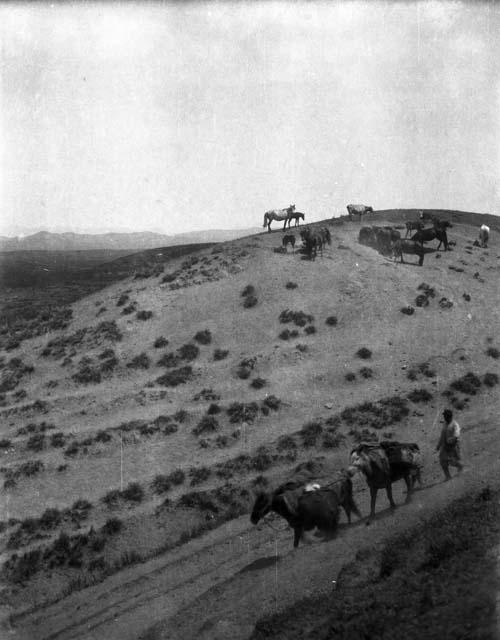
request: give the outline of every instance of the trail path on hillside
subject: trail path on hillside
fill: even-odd
[[[293,533],[278,519],[269,526],[251,527],[247,516],[231,522],[176,550],[121,572],[98,585],[73,594],[53,605],[17,619],[11,637],[23,639],[115,639],[158,638],[179,639],[200,638],[235,639],[248,637],[261,616],[291,605],[300,598],[333,588],[342,566],[353,560],[357,552],[364,547],[381,544],[389,537],[437,511],[467,490],[500,482],[495,426],[492,421],[464,435],[468,457],[466,471],[451,482],[444,484],[436,459],[428,460],[423,488],[415,492],[411,505],[403,505],[393,513],[388,509],[385,495],[381,491],[377,504],[377,516],[369,527],[364,519],[349,526],[342,524],[335,540],[322,541],[309,533],[309,542],[293,551],[292,544]],[[368,513],[368,491],[360,484],[356,498],[363,513]],[[396,503],[401,504],[404,500],[401,483],[397,483],[395,494]],[[154,625],[155,629],[144,635],[145,631]]]

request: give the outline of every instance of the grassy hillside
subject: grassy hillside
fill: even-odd
[[[357,242],[359,222],[327,221],[333,241],[314,262],[297,251],[281,252],[281,230],[194,250],[187,255],[168,255],[168,261],[155,262],[155,254],[134,263],[134,274],[74,302],[62,328],[26,339],[1,355],[2,481],[0,550],[11,622],[17,626],[30,625],[52,603],[72,597],[64,615],[78,616],[75,599],[83,588],[86,598],[111,579],[119,590],[122,573],[159,559],[175,558],[202,536],[231,537],[232,526],[250,528],[247,518],[256,492],[298,473],[326,482],[347,464],[353,442],[379,438],[418,441],[426,458],[427,479],[440,478],[434,452],[442,407],[452,405],[462,425],[470,455],[479,446],[496,446],[490,423],[498,403],[499,322],[497,233],[493,231],[489,250],[473,247],[478,225],[454,220],[448,237],[456,243],[451,252],[429,250],[423,266],[396,263]],[[151,610],[126,621],[124,636],[151,624]],[[377,211],[377,223],[402,225],[395,213],[382,219]],[[366,514],[362,480],[355,487]],[[57,624],[48,615],[43,638]],[[257,605],[259,615],[270,606],[267,600]],[[282,537],[291,548],[290,534]],[[411,306],[412,316],[401,312]],[[394,495],[401,502],[400,487]]]
[[[131,276],[136,279],[146,278],[162,273],[165,264],[175,257],[186,255],[212,244],[165,247],[132,254],[125,251],[96,250],[92,251],[20,251],[0,252],[0,290],[2,294],[0,305],[0,345],[9,351],[15,348],[21,341],[54,329],[64,328],[72,313],[69,304],[124,278]]]

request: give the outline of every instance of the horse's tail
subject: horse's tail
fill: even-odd
[[[264,218],[263,227],[266,227],[268,215],[267,216],[267,211],[264,215]]]

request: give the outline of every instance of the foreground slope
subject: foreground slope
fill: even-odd
[[[359,223],[329,224],[333,242],[316,261],[303,260],[300,253],[280,253],[281,232],[251,236],[171,261],[163,274],[124,281],[74,303],[72,323],[63,331],[27,341],[3,358],[3,375],[11,378],[2,413],[4,474],[2,550],[6,623],[21,637],[137,637],[153,624],[149,637],[246,637],[261,614],[282,607],[330,582],[358,548],[421,516],[422,509],[436,509],[470,481],[484,481],[498,452],[495,430],[498,306],[496,231],[488,251],[471,246],[478,229],[452,219],[453,252],[428,252],[423,266],[395,264],[357,241]],[[303,547],[291,554],[291,532],[249,527],[248,514],[255,490],[281,482],[303,461],[313,478],[329,479],[346,463],[353,442],[372,437],[416,440],[425,452],[427,487],[415,504],[375,523],[373,527],[342,528],[337,540]],[[471,472],[449,487],[430,486],[441,478],[433,452],[439,429],[439,416],[445,402],[452,402],[464,427],[465,450]],[[400,309],[414,304],[424,282],[436,293],[408,317]],[[365,487],[360,480],[355,487],[363,512],[367,512]],[[449,385],[471,371],[479,384]],[[482,478],[475,473],[476,458],[486,447],[491,455],[481,458]],[[274,557],[281,556],[279,578]],[[240,295],[251,284],[254,293]],[[386,508],[381,495],[378,509]]]

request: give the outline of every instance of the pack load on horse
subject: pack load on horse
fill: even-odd
[[[404,478],[407,488],[406,502],[410,502],[415,480],[421,481],[422,460],[420,450],[416,443],[404,443],[383,441],[379,443],[361,443],[351,451],[351,465],[348,472],[353,475],[357,472],[362,472],[370,489],[371,501],[371,517],[375,515],[376,496],[379,489],[385,488],[391,508],[396,508],[392,495],[392,483]]]
[[[283,517],[294,530],[294,547],[297,547],[304,532],[317,528],[326,534],[333,534],[336,530],[340,515],[340,506],[344,509],[350,524],[352,512],[360,518],[361,514],[353,498],[352,480],[346,470],[339,472],[338,479],[324,486],[311,482],[290,481],[280,486],[273,492],[261,492],[257,495],[250,518],[252,523],[256,524],[271,511]]]

